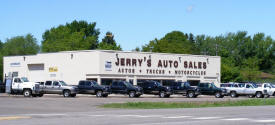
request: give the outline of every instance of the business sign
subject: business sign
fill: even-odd
[[[21,66],[20,62],[14,62],[9,64],[11,65],[9,66],[14,67],[20,67]]]
[[[105,71],[112,71],[112,62],[110,61],[106,61],[105,64]]]
[[[49,72],[58,72],[58,68],[56,67],[49,67]]]
[[[162,54],[130,53],[103,53],[99,56],[101,56],[101,64],[105,64],[101,67],[102,74],[114,74],[137,75],[141,75],[164,76],[216,76],[216,73],[220,73],[220,58],[218,57],[203,56],[195,55],[166,54]]]

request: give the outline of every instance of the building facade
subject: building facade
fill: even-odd
[[[217,84],[220,83],[220,77],[221,58],[217,56],[193,55],[181,54],[155,53],[149,52],[128,52],[120,51],[98,50],[84,50],[80,51],[68,51],[52,53],[40,53],[36,55],[10,56],[4,57],[4,75],[10,75],[22,77],[28,77],[29,81],[40,82],[48,80],[63,80],[69,84],[74,85],[78,84],[78,80],[94,80],[101,84],[107,85],[113,80],[127,80],[135,85],[142,80],[157,80],[164,84],[168,83],[171,81],[188,81],[193,84],[200,82],[213,82]]]

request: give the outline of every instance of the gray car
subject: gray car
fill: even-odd
[[[59,94],[64,96],[65,97],[75,97],[76,95],[76,87],[74,86],[67,85],[64,81],[52,80],[54,81],[50,81],[42,82],[40,84],[40,89],[41,87],[40,92],[42,94]]]

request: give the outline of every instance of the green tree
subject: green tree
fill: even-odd
[[[7,41],[3,44],[2,53],[5,56],[22,55],[27,55],[36,54],[38,53],[40,49],[38,43],[37,45],[37,40],[30,34],[25,35],[27,36],[18,36],[5,40]]]
[[[164,53],[182,53],[189,54],[193,53],[194,46],[192,42],[188,39],[188,35],[185,34],[179,31],[174,31],[167,34],[162,38],[159,40],[156,39],[149,42],[150,43],[142,47],[142,51],[163,52]]]
[[[0,42],[0,52],[1,50],[0,57],[0,73],[1,79],[0,77],[1,81],[3,77],[3,56],[7,56],[22,55],[29,55],[36,54],[38,53],[40,49],[37,43],[37,40],[30,34],[25,35],[27,36],[19,36],[13,37],[9,39],[7,39],[5,43]]]
[[[66,25],[60,25],[56,28],[54,27],[49,30],[46,30],[43,35],[42,46],[42,51],[45,52],[70,51],[71,50],[81,50],[96,49],[98,45],[98,37],[100,33],[98,28],[97,30],[96,28],[96,24],[95,22],[91,23],[87,23],[86,21],[76,21],[76,20],[70,23],[66,23]]]
[[[122,50],[119,44],[118,46],[115,40],[114,37],[114,36],[111,32],[107,32],[105,36],[99,44],[98,47],[98,49],[107,50]]]

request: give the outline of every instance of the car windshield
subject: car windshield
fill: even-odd
[[[253,83],[251,84],[254,88],[258,88],[259,87],[255,84]]]
[[[20,79],[24,82],[29,82],[29,80],[25,77],[23,77]]]
[[[60,81],[61,85],[63,86],[67,86],[67,85],[64,81]]]
[[[275,88],[275,85],[274,84],[270,84],[272,88]]]
[[[183,84],[186,86],[189,87],[191,85],[187,82]]]
[[[127,87],[133,87],[133,85],[132,84],[128,82],[124,82],[124,83],[126,86]]]
[[[211,85],[213,88],[217,88],[214,83],[211,83]]]
[[[98,86],[100,85],[95,81],[90,82],[93,84],[91,85]]]

